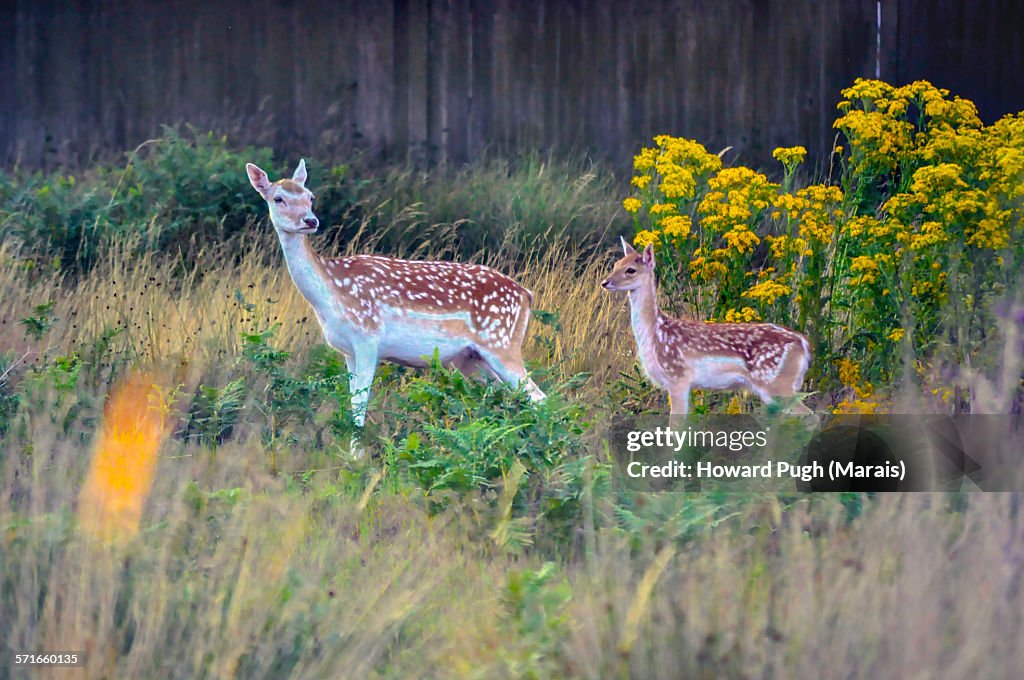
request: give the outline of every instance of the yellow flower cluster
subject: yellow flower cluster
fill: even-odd
[[[838,207],[843,199],[842,191],[838,187],[818,184],[802,188],[794,194],[780,193],[774,198],[772,218],[785,219],[790,223],[798,225],[798,237],[806,244],[828,244],[832,242],[836,231],[835,221],[839,220],[845,215]],[[797,252],[804,254],[806,247]],[[789,245],[796,245],[795,240]]]
[[[634,245],[641,248],[645,248],[649,245],[656,246],[658,242],[658,233],[648,230],[640,230],[635,236],[633,240]]]
[[[881,412],[884,405],[876,399],[856,399],[846,398],[837,404],[833,409],[833,414],[855,414],[862,415],[875,414]]]
[[[760,282],[742,293],[742,297],[749,298],[767,304],[772,304],[781,296],[792,294],[792,288],[773,279],[768,279]]]
[[[864,284],[877,283],[880,270],[878,262],[871,256],[857,256],[851,259],[850,266],[851,271],[859,273],[859,275],[850,280],[850,284],[854,286]]]
[[[701,255],[693,258],[689,262],[689,266],[691,274],[691,278],[695,281],[711,282],[722,277],[728,272],[728,268],[725,264],[718,260]]]
[[[780,186],[771,182],[762,174],[742,166],[722,170],[708,180],[709,190],[699,204],[697,210],[701,218],[702,229],[709,234],[721,233],[728,250],[741,255],[751,253],[761,240],[753,231],[757,219],[761,212],[770,206]]]
[[[782,147],[776,148],[771,155],[788,169],[801,163],[805,160],[807,153],[806,148],[801,146],[796,146],[792,147]]]
[[[834,127],[841,129],[846,136],[853,154],[854,172],[865,175],[880,174],[894,170],[900,162],[909,155],[913,140],[914,127],[908,122],[892,118],[883,111],[867,111],[854,109],[835,121]]]
[[[839,379],[843,385],[852,389],[858,398],[864,399],[870,397],[874,391],[874,386],[869,382],[862,379],[860,365],[846,358],[841,358],[835,361],[838,369]]]
[[[661,220],[662,233],[668,238],[676,240],[682,240],[688,237],[692,228],[692,219],[687,215],[670,215]]]
[[[926,81],[916,81],[902,87],[895,87],[882,81],[857,78],[853,86],[842,91],[844,98],[837,107],[844,114],[834,122],[834,127],[843,131],[849,142],[855,172],[865,174],[890,172],[903,162],[914,160],[932,161],[944,158],[965,158],[963,145],[972,146],[973,131],[982,126],[973,102],[956,97],[948,99],[949,91],[935,87]],[[923,135],[915,129],[914,119],[918,129],[925,128],[931,133]]]
[[[674,200],[690,200],[694,198],[699,179],[721,168],[721,159],[716,155],[709,153],[704,146],[693,140],[661,135],[654,138],[657,147],[645,148],[634,158],[633,166],[636,173],[632,180],[632,185],[642,190],[651,187],[663,198]]]
[[[899,358],[881,349],[904,340],[907,332],[892,323],[906,309],[922,337],[942,331],[950,316],[941,306],[951,295],[973,291],[979,301],[964,304],[970,310],[986,310],[993,291],[1004,291],[1012,275],[1004,264],[1024,259],[1024,113],[1005,117],[989,127],[982,123],[973,104],[921,80],[898,88],[880,81],[860,79],[844,92],[835,126],[846,138],[831,151],[842,175],[835,187],[825,182],[794,188],[794,169],[808,158],[805,147],[779,147],[771,155],[785,167],[781,186],[747,167],[723,168],[720,158],[695,141],[662,135],[635,157],[631,193],[622,206],[633,215],[635,245],[660,248],[659,266],[672,269],[664,284],[688,295],[702,318],[744,323],[765,318],[797,327],[808,335],[815,348],[846,346],[851,355],[835,365],[835,374],[821,370],[823,390],[842,382],[850,396],[836,407],[840,412],[870,412],[882,407],[868,378],[887,381]]]
[[[722,235],[728,247],[740,254],[752,252],[755,247],[760,243],[760,238],[747,228],[746,224],[738,224],[731,230]]]
[[[692,233],[692,217],[684,207],[686,202],[694,199],[707,176],[721,169],[721,159],[696,141],[659,134],[654,140],[657,146],[645,148],[635,157],[633,165],[635,172],[630,184],[639,192],[623,200],[623,207],[635,217],[638,228],[644,217],[649,226],[638,230],[633,242],[639,246],[653,245],[657,247],[663,243],[673,244],[681,249]],[[699,269],[699,275],[711,278],[719,275],[718,266]]]
[[[841,358],[834,362],[837,367],[839,380],[843,386],[852,390],[854,396],[848,396],[838,403],[833,409],[833,414],[874,414],[883,410],[884,404],[874,393],[874,387],[872,383],[863,379],[860,365],[846,358]]]
[[[724,321],[730,323],[753,322],[760,321],[761,318],[758,312],[749,306],[746,306],[741,309],[731,309],[727,310],[724,316]]]

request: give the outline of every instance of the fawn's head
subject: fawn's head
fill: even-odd
[[[616,262],[611,273],[601,284],[606,289],[614,291],[635,290],[647,285],[653,279],[655,263],[653,248],[650,244],[645,248],[642,254],[638,253],[625,239],[620,237],[622,242],[624,256]]]
[[[247,174],[252,185],[268,203],[272,222],[279,232],[305,234],[316,233],[319,222],[312,209],[314,194],[304,187],[307,176],[304,160],[300,161],[291,179],[282,179],[271,183],[266,172],[250,162],[246,166]]]

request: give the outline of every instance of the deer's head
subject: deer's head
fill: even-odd
[[[648,285],[653,280],[655,263],[653,248],[650,244],[645,248],[642,254],[637,252],[625,239],[620,237],[624,253],[623,257],[616,262],[611,273],[601,284],[605,289],[614,291],[631,290],[636,290]]]
[[[247,174],[252,185],[267,202],[272,222],[279,232],[297,234],[311,234],[316,232],[319,222],[313,211],[314,194],[304,187],[307,176],[304,160],[300,161],[291,179],[282,179],[272,183],[269,179],[267,173],[252,163],[246,165]]]

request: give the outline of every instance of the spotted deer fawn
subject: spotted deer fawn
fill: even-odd
[[[671,414],[685,414],[689,411],[689,390],[696,388],[721,390],[750,389],[766,402],[779,398],[794,397],[800,388],[811,357],[808,341],[803,335],[771,323],[711,323],[668,317],[658,308],[653,247],[649,246],[640,255],[622,238],[624,254],[601,285],[607,290],[627,292],[631,310],[631,323],[641,362],[647,376],[669,392]],[[798,401],[793,408],[794,412],[806,414],[811,411]]]
[[[308,176],[302,159],[291,178],[270,182],[267,173],[252,163],[245,165],[251,184],[267,202],[291,278],[316,315],[328,344],[344,355],[349,374],[355,423],[363,426],[370,387],[379,361],[424,368],[436,350],[443,365],[458,368],[468,375],[478,372],[516,386],[522,383],[534,401],[546,396],[527,375],[521,351],[530,315],[532,293],[512,279],[486,266],[437,261],[416,261],[368,255],[333,258],[318,256],[306,237],[317,232],[319,222],[313,211],[314,195],[304,186]]]

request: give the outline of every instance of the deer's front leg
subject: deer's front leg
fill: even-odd
[[[366,411],[372,383],[378,363],[378,354],[376,344],[368,344],[361,346],[357,346],[352,356],[345,355],[346,363],[350,377],[350,390],[353,415],[356,425],[362,429],[365,421]]]

